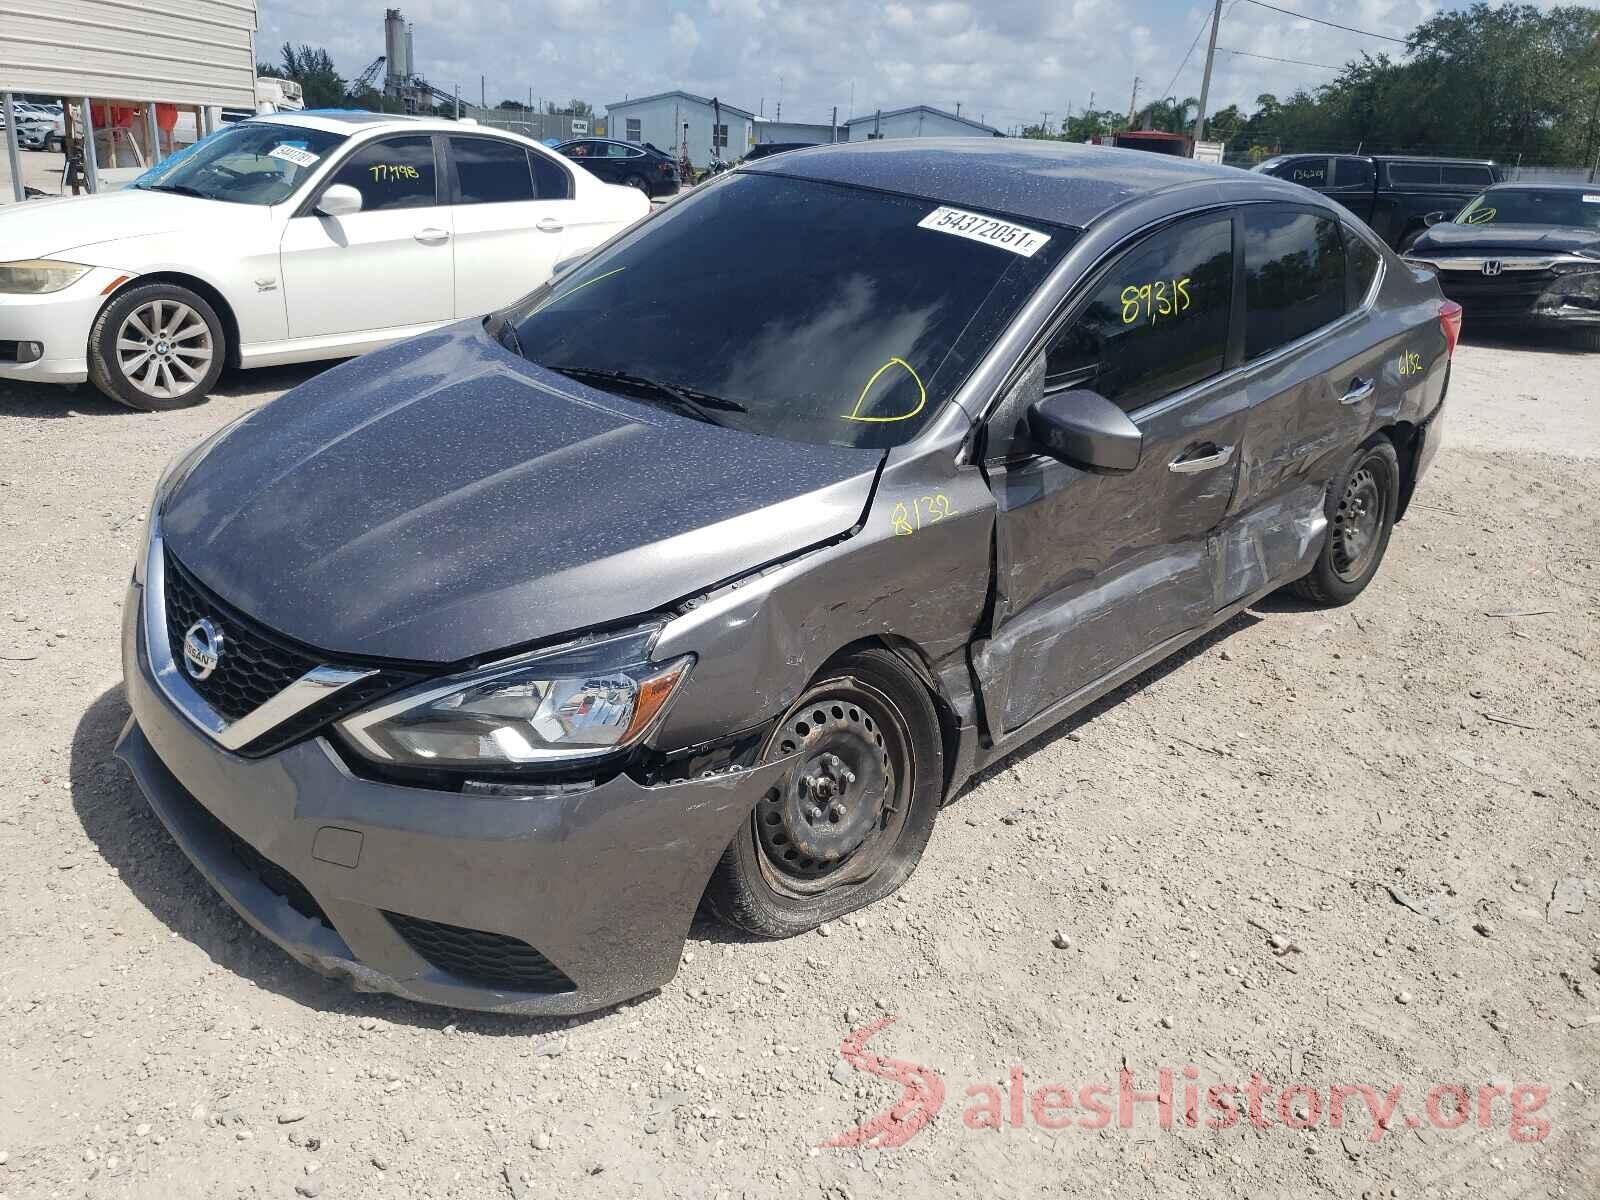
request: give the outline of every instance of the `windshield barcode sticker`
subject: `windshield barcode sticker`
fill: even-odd
[[[1600,194],[1583,194],[1582,198],[1584,203],[1600,204]]]
[[[954,235],[994,246],[1030,258],[1050,240],[1050,236],[1034,229],[979,214],[949,207],[938,207],[918,223],[918,227]]]
[[[269,156],[286,161],[303,168],[308,168],[320,161],[320,156],[290,145],[280,145],[269,152]]]

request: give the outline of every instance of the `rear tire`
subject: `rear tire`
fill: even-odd
[[[144,411],[169,411],[201,403],[215,384],[224,364],[226,346],[220,319],[207,301],[189,289],[170,284],[157,283],[127,288],[102,309],[92,328],[88,345],[90,378],[105,395],[129,407]]]
[[[1591,352],[1600,352],[1600,327],[1590,327],[1576,331],[1575,340],[1578,347]]]
[[[627,185],[643,193],[646,197],[650,197],[650,186],[647,180],[643,176],[635,175],[631,175],[625,181]]]
[[[715,868],[705,895],[707,906],[722,922],[761,938],[793,937],[891,894],[911,875],[929,839],[942,796],[944,774],[939,723],[927,690],[893,653],[870,648],[841,658],[826,669],[776,725],[762,761],[791,758],[791,767],[758,802]]]
[[[1320,606],[1335,607],[1350,603],[1363,591],[1375,575],[1386,552],[1397,513],[1400,488],[1399,459],[1392,441],[1379,433],[1361,445],[1328,489],[1325,509],[1328,521],[1326,541],[1310,574],[1290,585],[1291,593]]]

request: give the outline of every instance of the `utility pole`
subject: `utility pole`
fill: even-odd
[[[1047,137],[1049,133],[1049,110],[1042,111],[1042,131]]]
[[[837,142],[837,105],[832,107],[832,117],[830,123],[830,144]]]
[[[485,109],[487,108],[486,99],[486,77],[480,74],[480,107]]]
[[[1130,105],[1127,120],[1128,127],[1132,126],[1136,109],[1137,97],[1141,79],[1136,75],[1133,82],[1132,94],[1130,98]]]
[[[955,114],[958,118],[960,116],[961,102],[956,100],[955,105]]]
[[[780,74],[778,78],[778,93],[775,112],[775,120],[781,122],[781,111],[783,84],[783,76]]]
[[[454,88],[455,94],[455,118],[458,122],[461,117],[460,87],[457,83]]]
[[[1222,0],[1216,0],[1210,31],[1208,49],[1199,101],[1199,111],[1195,122],[1193,138],[1196,143],[1203,140],[1205,132],[1205,117],[1217,41],[1218,27],[1222,14]]]

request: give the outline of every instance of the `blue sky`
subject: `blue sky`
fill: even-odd
[[[913,0],[604,0],[391,0],[414,25],[416,66],[436,85],[476,100],[480,73],[487,76],[488,99],[576,96],[597,105],[679,86],[775,116],[780,98],[786,119],[826,121],[831,106],[858,114],[921,102],[979,117],[1003,129],[1087,105],[1127,109],[1135,74],[1141,77],[1141,102],[1162,94],[1199,95],[1205,39],[1179,70],[1212,5],[1178,0],[988,0],[917,3]],[[1218,53],[1212,108],[1236,101],[1249,109],[1260,92],[1288,93],[1330,78],[1334,72],[1269,58],[1335,66],[1361,53],[1402,47],[1285,16],[1244,0],[1225,0],[1218,46],[1266,57]],[[274,59],[283,40],[326,46],[344,75],[353,76],[382,51],[383,0],[329,5],[326,0],[259,0],[258,57]],[[1276,6],[1402,38],[1420,19],[1451,6],[1414,0],[1271,0]]]

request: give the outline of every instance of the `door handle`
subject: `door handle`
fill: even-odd
[[[1358,379],[1353,379],[1349,388],[1340,400],[1341,405],[1352,406],[1360,403],[1373,395],[1376,385],[1375,380],[1362,381]]]
[[[448,241],[450,235],[448,231],[434,227],[421,229],[414,236],[415,240],[425,245],[437,245]]]
[[[546,217],[541,219],[536,223],[535,227],[538,231],[548,233],[557,233],[564,230],[564,223],[557,219],[552,217]]]
[[[1231,461],[1234,450],[1232,445],[1216,447],[1212,453],[1201,456],[1176,459],[1169,463],[1169,470],[1174,473],[1183,474],[1197,473],[1221,467]]]

